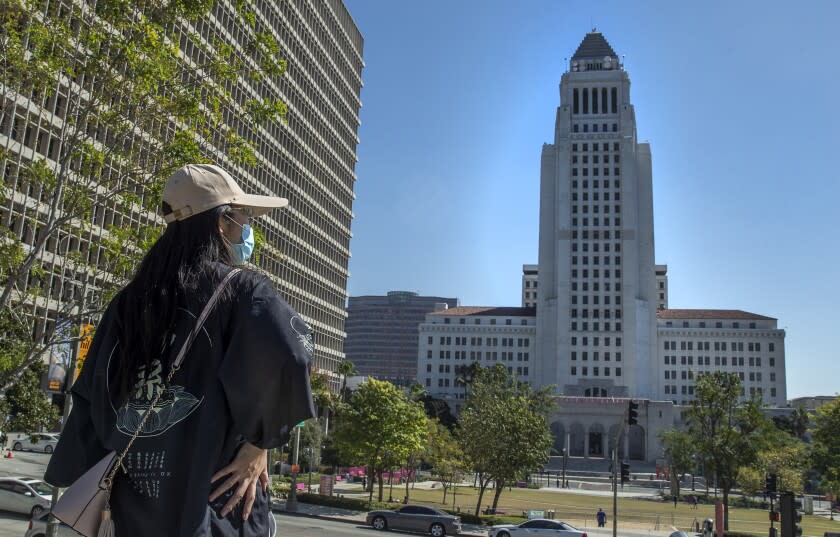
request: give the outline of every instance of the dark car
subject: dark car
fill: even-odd
[[[416,505],[407,505],[395,510],[381,510],[369,512],[366,519],[367,524],[378,530],[390,529],[428,533],[435,537],[441,537],[448,534],[452,535],[459,534],[461,530],[461,521],[458,517],[432,507]]]

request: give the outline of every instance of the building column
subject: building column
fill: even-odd
[[[585,460],[590,458],[589,451],[589,431],[587,428],[584,432],[584,456]]]
[[[629,426],[628,427],[626,433],[624,436],[624,443],[623,450],[624,456],[622,457],[626,460],[629,460],[629,437],[630,433]]]

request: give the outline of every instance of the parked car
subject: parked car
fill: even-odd
[[[49,512],[45,511],[37,516],[30,520],[28,530],[24,537],[46,537]],[[65,524],[59,524],[58,529],[58,537],[77,537],[80,535]]]
[[[35,517],[49,510],[52,494],[52,487],[40,480],[18,477],[0,478],[0,510],[26,514]]]
[[[34,433],[30,434],[21,434],[10,439],[11,446],[14,451],[28,450],[41,452],[51,454],[54,450],[58,442],[58,434],[54,433]]]
[[[491,528],[488,533],[488,537],[546,536],[565,537],[587,537],[587,533],[559,520],[541,519],[532,519],[516,525],[510,524],[496,525]]]
[[[434,537],[442,537],[447,534],[456,535],[461,532],[461,522],[460,518],[435,508],[417,505],[407,505],[395,510],[381,510],[369,512],[366,519],[367,523],[377,530],[401,530],[428,533]]]

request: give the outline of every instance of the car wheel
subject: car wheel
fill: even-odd
[[[431,525],[430,530],[430,535],[433,537],[444,537],[446,532],[444,527],[441,523],[436,523]]]
[[[36,506],[33,506],[30,514],[32,519],[35,519],[41,516],[45,510],[44,506],[38,505],[34,505]]]
[[[45,453],[48,454],[52,454],[54,449],[52,445],[47,445],[44,450]]]
[[[21,451],[22,449],[22,444],[19,442],[15,442],[13,446],[13,450],[16,451]]]
[[[374,529],[382,531],[387,529],[387,522],[385,518],[381,516],[376,516],[372,522],[372,526]]]
[[[503,531],[499,533],[498,532],[497,537],[510,537],[509,533],[505,531]]]

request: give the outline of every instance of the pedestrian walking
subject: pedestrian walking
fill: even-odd
[[[83,368],[72,389],[73,407],[46,471],[45,480],[54,486],[67,487],[110,452],[125,453],[114,477],[110,500],[111,516],[119,537],[171,536],[176,537],[243,537],[274,535],[274,524],[268,492],[267,450],[285,445],[295,424],[315,416],[308,373],[313,347],[311,330],[299,315],[279,296],[271,279],[244,268],[255,246],[252,219],[288,204],[285,198],[247,195],[226,171],[217,166],[202,164],[179,168],[169,178],[163,191],[162,213],[168,227],[148,251],[131,280],[109,304],[97,328]]]
[[[597,513],[597,519],[598,527],[604,527],[606,523],[606,517],[607,519],[606,513],[600,507]]]

